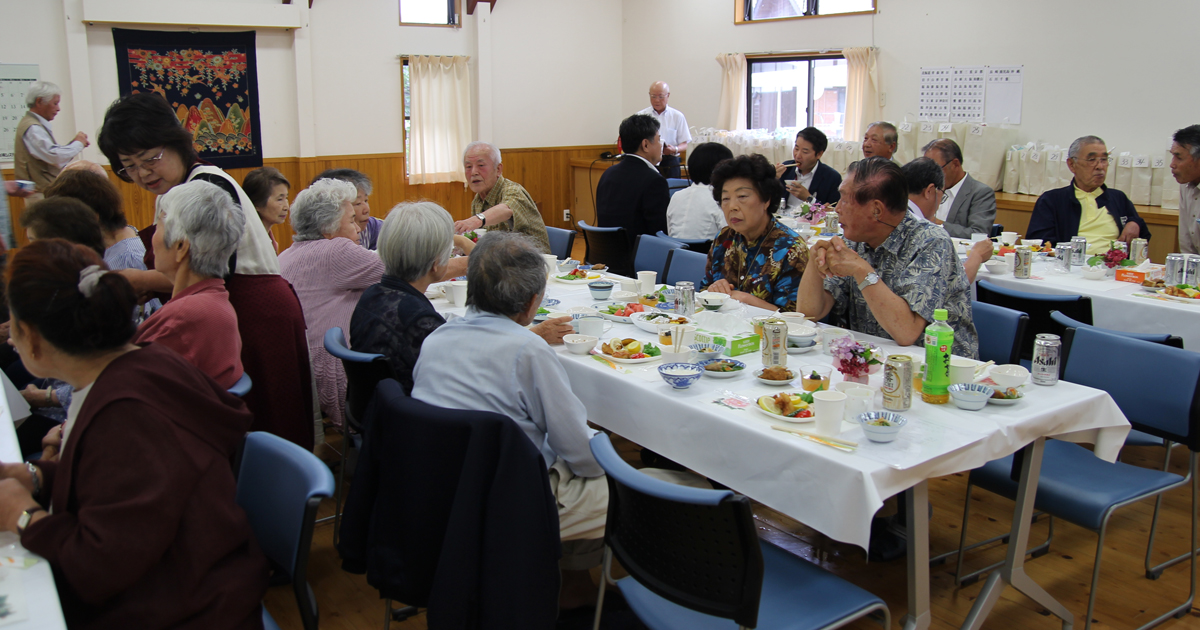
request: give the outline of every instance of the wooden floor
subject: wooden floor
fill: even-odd
[[[1144,578],[1143,561],[1153,502],[1147,501],[1120,510],[1110,522],[1093,629],[1132,629],[1183,601],[1189,592],[1187,563],[1168,569],[1157,582]],[[838,543],[760,504],[755,510],[760,536],[884,598],[891,611],[896,629],[906,611],[905,562],[867,563],[862,549]],[[384,604],[362,576],[344,573],[332,544],[333,522],[316,527],[309,568],[310,582],[319,602],[322,628],[332,630],[381,627],[384,617]],[[1027,563],[1028,574],[1076,615],[1077,628],[1082,629],[1097,535],[1069,524],[1058,522],[1050,553]],[[931,555],[957,547],[967,480],[965,473],[931,480],[929,496],[934,509],[931,524]],[[953,581],[954,559],[932,569],[931,600],[934,629],[959,628],[982,587],[982,581],[957,589]],[[1161,561],[1187,549],[1189,495],[1185,488],[1168,494],[1156,544],[1155,561]],[[1059,622],[1025,597],[1008,588],[990,616],[985,628],[1059,628]],[[1010,523],[1012,503],[978,490],[973,496],[969,531],[972,541],[1003,533]],[[290,585],[271,588],[266,598],[268,608],[283,630],[302,630]],[[1122,461],[1148,467],[1161,465],[1162,448],[1127,448]],[[979,567],[1003,558],[1006,549],[999,544],[967,554],[967,568]],[[1161,624],[1164,629],[1200,628],[1200,612],[1195,607],[1188,616]],[[1175,449],[1171,470],[1184,475],[1188,457],[1183,449]],[[638,447],[625,439],[615,440],[625,458],[635,463]],[[392,628],[417,630],[426,628],[423,614]],[[1031,547],[1045,539],[1045,521],[1034,524]],[[879,628],[878,624],[863,620],[850,628]],[[321,515],[332,514],[333,501],[326,500]],[[337,438],[330,433],[328,441],[335,444]]]

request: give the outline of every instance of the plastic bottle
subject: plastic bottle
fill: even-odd
[[[949,373],[951,352],[954,340],[954,331],[946,322],[949,313],[944,309],[936,309],[934,313],[934,322],[925,329],[925,374],[921,392],[923,402],[934,404],[945,404],[949,402],[948,387],[950,383]]]

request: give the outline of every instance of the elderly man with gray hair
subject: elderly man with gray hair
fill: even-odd
[[[922,150],[924,157],[934,160],[944,173],[944,194],[934,214],[927,217],[929,221],[943,227],[952,237],[968,239],[975,233],[988,234],[995,220],[996,212],[995,192],[988,186],[971,177],[963,168],[963,155],[957,143],[948,137],[929,142]]]
[[[464,151],[464,167],[468,186],[475,195],[472,201],[471,217],[455,223],[455,233],[462,234],[485,228],[490,231],[513,231],[525,234],[531,238],[542,253],[550,254],[549,241],[544,222],[535,202],[526,190],[519,184],[503,177],[503,166],[499,149],[487,142],[477,141],[469,144]]]
[[[90,144],[86,134],[79,131],[72,141],[65,145],[58,145],[52,134],[50,121],[54,119],[60,110],[61,90],[56,84],[39,80],[31,86],[26,94],[27,113],[18,123],[14,145],[14,174],[16,179],[33,181],[38,193],[32,196],[33,200],[41,199],[40,193],[55,179],[62,168]]]
[[[229,262],[243,234],[245,220],[242,208],[219,186],[203,180],[196,180],[175,187],[162,196],[158,205],[157,228],[152,239],[156,270],[166,276],[173,284],[172,298],[141,325],[134,340],[136,344],[159,343],[174,350],[227,390],[242,377],[241,344],[236,313],[231,304],[223,278],[229,273]]]
[[[1112,241],[1130,242],[1134,238],[1150,239],[1150,232],[1128,197],[1122,191],[1107,188],[1104,184],[1107,175],[1109,154],[1104,141],[1097,136],[1082,136],[1069,146],[1067,164],[1074,176],[1072,182],[1066,187],[1047,191],[1040,196],[1035,204],[1026,233],[1026,238],[1043,240],[1052,243],[1068,242],[1074,235],[1087,238],[1087,255],[1102,254],[1109,249]]]

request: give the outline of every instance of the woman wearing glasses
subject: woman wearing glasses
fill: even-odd
[[[242,340],[242,364],[253,380],[253,389],[244,399],[255,417],[253,429],[271,432],[311,450],[314,444],[314,425],[312,385],[302,309],[290,285],[279,274],[279,264],[274,248],[251,200],[231,176],[198,158],[190,132],[183,128],[170,105],[155,93],[138,93],[119,99],[108,108],[99,136],[99,146],[121,178],[160,196],[182,183],[199,180],[211,182],[225,191],[244,211],[244,231],[231,261],[231,275],[225,279],[230,301],[236,311]],[[171,292],[174,285],[160,273],[132,277],[136,290]],[[155,225],[141,231],[143,238],[151,238]],[[147,255],[147,268],[154,269],[152,248]]]

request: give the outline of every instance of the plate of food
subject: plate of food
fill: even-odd
[[[1148,279],[1142,282],[1140,286],[1143,291],[1152,293],[1156,293],[1161,290],[1165,289],[1165,283],[1163,279],[1160,278],[1155,280],[1150,280]]]
[[[639,313],[648,312],[648,308],[638,303],[616,302],[602,302],[594,306],[601,317],[615,322],[628,324],[632,323],[631,316]]]
[[[549,298],[544,298],[541,303],[541,307],[547,309],[552,309],[560,304],[560,300]]]
[[[810,406],[812,402],[812,394],[799,392],[784,392],[771,396],[763,396],[758,399],[757,407],[760,412],[775,420],[796,423],[813,422],[815,418]]]
[[[813,341],[807,345],[799,345],[789,339],[786,346],[787,353],[792,355],[808,353],[819,346]]]
[[[603,275],[593,271],[585,270],[578,268],[566,274],[553,276],[557,282],[568,284],[586,284],[592,281],[598,280],[604,277]]]
[[[746,368],[746,364],[737,360],[721,358],[704,361],[698,364],[705,370],[704,375],[714,378],[732,378],[738,376],[744,372]]]
[[[1200,288],[1192,285],[1184,284],[1171,285],[1157,291],[1158,294],[1183,302],[1196,303],[1200,300]]]
[[[791,384],[797,377],[799,373],[784,366],[771,366],[755,371],[754,374],[759,381],[771,386],[786,386]]]
[[[661,324],[672,324],[683,325],[694,324],[694,320],[687,317],[674,315],[651,309],[641,313],[633,313],[630,317],[631,322],[640,329],[652,333],[657,333],[657,326]]]
[[[1020,401],[1023,397],[1020,389],[1016,387],[1003,388],[998,386],[993,386],[993,392],[992,397],[987,400],[987,404],[993,404],[1003,406],[1008,406],[1013,405]],[[990,379],[985,379],[985,382],[991,383]]]
[[[661,350],[650,342],[641,342],[631,338],[621,339],[614,339],[602,344],[600,350],[603,357],[617,363],[632,364],[647,363],[661,358]]]

